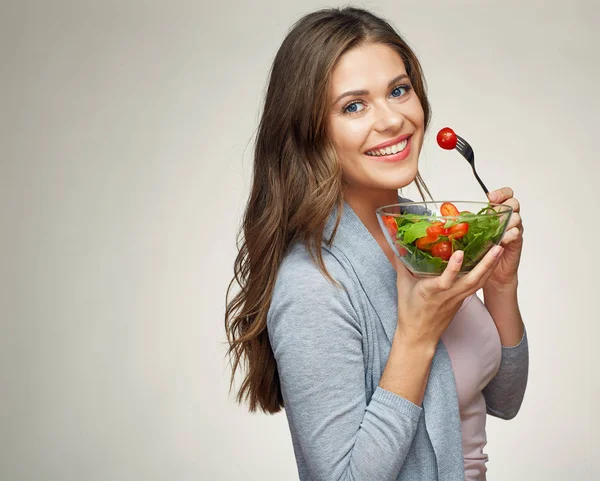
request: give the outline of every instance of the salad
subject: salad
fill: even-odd
[[[459,212],[455,205],[450,202],[444,202],[440,208],[440,216],[434,215],[403,214],[399,217],[388,215],[382,216],[382,220],[391,238],[394,242],[399,256],[404,258],[412,265],[418,267],[418,271],[430,273],[441,273],[445,268],[452,254],[457,250],[464,250],[464,259],[460,271],[467,271],[473,268],[493,244],[497,244],[503,233],[505,221],[501,223],[497,212],[490,204],[476,213],[465,211]]]

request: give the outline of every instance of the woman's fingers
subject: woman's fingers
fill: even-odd
[[[512,207],[514,213],[519,213],[520,211],[520,204],[517,198],[511,197],[513,198],[509,198],[502,203],[511,207]]]
[[[455,251],[451,257],[447,266],[443,273],[438,278],[431,279],[429,283],[424,283],[423,287],[427,293],[427,294],[432,295],[451,289],[458,277],[464,258],[464,252],[459,250],[460,251]]]
[[[507,226],[507,231],[513,228],[513,227],[517,227],[521,225],[522,223],[522,219],[519,213],[513,213]]]
[[[502,245],[505,246],[508,244],[517,240],[521,237],[522,233],[522,228],[520,227],[514,227],[507,231],[502,240]]]
[[[493,264],[490,269],[488,269],[480,280],[480,282],[478,286],[468,295],[470,295],[474,293],[478,290],[483,287],[489,278],[494,272],[497,266],[501,259],[503,250],[500,255],[496,258]]]
[[[514,195],[514,191],[509,187],[503,187],[503,188],[493,191],[489,193],[488,198],[491,202],[498,203],[502,203],[506,200],[512,198]]]
[[[486,280],[493,272],[501,256],[504,249],[500,246],[494,246],[472,270],[456,282],[453,290],[456,295],[467,297],[481,288]]]
[[[434,299],[441,293],[448,293],[442,297],[448,299],[455,298],[464,299],[481,288],[489,277],[494,271],[504,250],[502,246],[494,246],[470,272],[459,278],[460,271],[464,257],[464,251],[456,251],[449,260],[448,266],[439,277],[418,279],[396,258],[397,276],[397,287],[404,292],[409,292],[419,283],[418,291],[426,299]]]

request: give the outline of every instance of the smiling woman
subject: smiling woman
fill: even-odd
[[[377,207],[398,202],[398,190],[414,182],[423,198],[429,193],[418,172],[419,156],[430,115],[420,63],[406,43],[386,21],[361,8],[326,9],[304,16],[288,33],[274,60],[255,146],[252,189],[244,217],[241,242],[228,295],[235,281],[241,289],[227,304],[225,323],[234,373],[243,365],[247,369],[236,399],[249,402],[249,409],[275,413],[285,407],[301,481],[485,480],[485,413],[505,419],[515,417],[524,396],[528,367],[527,339],[516,301],[516,275],[522,240],[517,235],[507,257],[501,247],[491,250],[475,268],[459,279],[463,253],[455,251],[441,277],[418,280],[396,261],[376,218]],[[518,206],[510,190],[502,190],[503,201]],[[474,293],[483,287],[486,294],[485,306]]]
[[[403,60],[397,51],[387,45],[379,43],[365,43],[346,52],[338,61],[332,73],[328,97],[334,99],[328,124],[328,134],[339,157],[344,175],[344,200],[357,212],[369,208],[397,203],[397,187],[409,185],[415,178],[418,172],[418,159],[423,140],[425,127],[425,114],[420,97],[425,101],[421,78],[415,79],[420,91],[415,92]],[[371,199],[370,205],[365,205],[365,198]],[[370,195],[365,195],[365,190],[371,190]],[[362,87],[356,90],[353,86]]]
[[[333,104],[329,125],[329,135],[342,162],[342,168],[350,188],[345,191],[347,201],[352,195],[352,186],[372,184],[374,188],[390,191],[401,185],[408,185],[416,176],[418,155],[422,144],[424,131],[424,113],[419,98],[414,92],[402,60],[398,54],[388,46],[380,44],[369,44],[350,50],[340,59],[333,72],[329,95],[337,100]],[[369,85],[372,89],[350,91],[338,96],[337,92],[354,84]],[[395,164],[404,160],[401,167]],[[365,154],[371,158],[365,159]]]

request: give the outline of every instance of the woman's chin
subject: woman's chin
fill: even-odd
[[[412,168],[410,172],[399,172],[395,175],[391,172],[383,178],[382,177],[381,181],[382,188],[391,190],[393,189],[398,190],[406,187],[415,181],[418,171],[415,167],[414,171]]]

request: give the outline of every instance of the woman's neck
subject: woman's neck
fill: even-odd
[[[365,192],[357,192],[347,189],[344,193],[344,200],[353,210],[380,246],[391,263],[395,265],[394,253],[388,243],[379,224],[376,213],[376,209],[383,206],[398,203],[398,194],[397,190],[384,191],[380,190]]]

